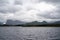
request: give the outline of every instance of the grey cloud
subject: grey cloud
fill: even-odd
[[[43,13],[41,14],[37,14],[38,17],[43,17],[49,19],[60,19],[60,10],[59,12],[55,12],[58,10],[51,12],[44,12],[44,15]]]
[[[4,6],[4,5],[8,4],[8,0],[0,0],[0,6]]]
[[[37,0],[36,2],[40,3],[41,2],[53,3],[60,3],[60,0]]]
[[[17,18],[20,20],[22,18],[24,19],[24,17],[27,18],[29,20],[29,19],[31,15],[36,15],[37,13],[38,19],[39,19],[39,17],[44,17],[48,19],[60,19],[60,0],[33,0],[33,1],[31,0],[31,1],[28,1],[28,0],[0,0],[0,15],[2,14],[6,14],[5,16],[7,16],[7,14],[6,13],[11,13],[9,14],[11,16],[10,14],[13,13],[12,17],[13,16],[13,20],[15,16]],[[53,4],[56,5],[56,9],[51,12],[49,12],[48,11],[40,14],[39,12],[36,12],[36,14],[32,14],[32,13],[30,14],[30,12],[28,11],[35,10],[34,6],[36,6],[37,4],[40,4],[40,2],[46,2],[46,3],[49,3],[53,5]],[[0,16],[1,17],[1,19],[4,19],[4,17],[3,17],[4,15],[3,16]],[[32,11],[33,13],[35,13],[35,11]],[[15,15],[14,13],[16,13]],[[38,10],[38,9],[35,9]],[[21,10],[21,13],[20,10]],[[20,14],[23,14],[23,15]],[[23,16],[24,15],[24,17]],[[27,3],[26,2],[27,2]],[[10,4],[11,3],[11,4]],[[26,3],[26,4],[25,3]],[[36,4],[37,3],[37,4]],[[36,5],[35,4],[36,4]],[[37,8],[37,7],[36,8]],[[17,13],[16,12],[17,12]],[[14,15],[14,16],[13,15]],[[18,17],[17,16],[18,16]],[[33,17],[33,16],[32,16]],[[11,17],[10,17],[11,18]],[[7,19],[8,19],[8,18]],[[32,20],[33,20],[33,19]]]
[[[22,0],[15,0],[14,4],[17,5],[22,5],[22,3],[23,5]]]
[[[15,7],[0,7],[0,13],[14,13],[18,11],[19,11],[19,9]]]
[[[57,14],[60,14],[60,9],[59,9],[55,11]]]
[[[18,11],[19,11],[19,7],[17,7],[16,5],[12,5],[15,3],[11,4],[9,4],[13,2],[13,0],[0,0],[0,13],[14,13]],[[11,2],[10,3],[10,1],[11,1]]]
[[[7,13],[8,8],[5,6],[1,7],[0,8],[0,13]]]
[[[55,3],[60,3],[60,0],[46,0],[44,1]]]
[[[12,8],[8,8],[7,12],[14,13],[18,11],[19,11],[19,9],[15,7],[10,7]]]
[[[44,12],[48,14],[38,15],[49,19],[60,19],[60,0],[41,0],[44,1],[47,3],[49,3],[56,6],[56,9],[52,11],[54,12]],[[51,16],[51,14],[52,14],[52,15]]]

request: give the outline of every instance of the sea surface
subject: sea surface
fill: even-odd
[[[60,27],[0,27],[0,40],[60,40]]]

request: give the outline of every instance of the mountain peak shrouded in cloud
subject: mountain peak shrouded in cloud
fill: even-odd
[[[15,20],[7,20],[6,24],[9,25],[15,25],[22,24],[26,23],[26,22]]]
[[[49,21],[47,22],[52,21],[56,21],[60,20],[60,0],[0,0],[0,20],[1,22],[5,22],[9,19],[14,20],[25,21],[29,22],[34,21]]]

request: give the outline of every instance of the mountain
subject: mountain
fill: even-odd
[[[47,22],[45,21],[41,22],[35,21],[27,23],[24,25],[40,25],[47,24]]]
[[[28,22],[29,23],[25,22],[16,20],[7,20],[6,25],[18,25],[27,26],[31,26],[29,25],[34,26],[34,25],[39,26],[39,25],[46,26],[60,26],[60,21],[57,21],[53,23],[49,23],[45,21],[39,22],[38,21]]]
[[[60,24],[60,21],[57,21],[52,24]]]
[[[3,25],[2,21],[1,23],[0,21],[0,25]]]
[[[6,24],[9,25],[13,25],[24,24],[26,22],[15,20],[7,20]]]

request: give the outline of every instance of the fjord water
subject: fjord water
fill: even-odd
[[[0,40],[60,40],[60,27],[0,27]]]

